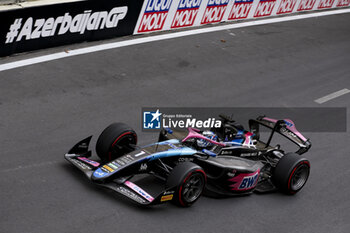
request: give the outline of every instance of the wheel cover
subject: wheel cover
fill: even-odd
[[[204,187],[204,178],[202,174],[200,173],[195,173],[187,179],[183,185],[182,196],[184,201],[188,203],[194,202],[201,194]]]
[[[291,189],[295,191],[296,191],[302,188],[306,182],[308,178],[309,174],[309,166],[305,165],[307,164],[303,164],[296,168],[296,169],[291,179]]]

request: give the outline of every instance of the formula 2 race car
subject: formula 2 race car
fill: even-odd
[[[299,155],[308,151],[312,144],[295,127],[294,123],[290,119],[276,120],[264,116],[249,120],[250,131],[245,130],[242,126],[226,116],[221,116],[221,128],[202,131],[192,128],[187,131],[177,131],[169,129],[161,129],[158,142],[140,147],[136,146],[137,138],[136,132],[124,123],[114,123],[107,127],[98,138],[96,145],[96,151],[100,161],[90,159],[92,152],[88,150],[91,136],[77,143],[65,156],[67,160],[78,168],[94,183],[115,191],[142,205],[147,205],[163,203],[171,201],[181,206],[191,206],[203,193],[209,196],[229,196],[249,194],[253,191],[263,193],[278,190],[288,194],[294,194],[301,190],[307,181],[310,170],[310,162]],[[287,153],[281,149],[279,145],[274,146],[270,145],[272,138],[275,133],[282,135],[298,146],[298,150],[293,153]],[[264,143],[260,138],[260,125],[270,129],[268,140]]]

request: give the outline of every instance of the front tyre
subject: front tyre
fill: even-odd
[[[137,142],[137,136],[135,131],[127,125],[123,123],[113,123],[106,128],[101,134],[98,139],[96,145],[96,150],[97,154],[102,161],[107,162],[111,161],[123,155],[132,151]]]
[[[282,157],[274,170],[273,177],[273,181],[277,188],[286,193],[292,195],[297,193],[303,188],[307,181],[309,176],[310,170],[310,162],[306,159],[295,153],[288,153]]]
[[[176,191],[174,195],[173,200],[177,205],[184,207],[189,207],[198,200],[202,193],[204,189],[206,182],[206,175],[201,167],[191,162],[185,162],[181,163],[174,167],[167,180],[167,187],[176,187]]]

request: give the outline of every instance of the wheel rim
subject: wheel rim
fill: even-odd
[[[182,194],[184,201],[188,203],[194,202],[201,194],[204,187],[204,180],[203,175],[199,173],[195,173],[188,179],[187,179],[183,185],[183,189]]]
[[[308,178],[309,174],[309,168],[306,164],[302,164],[296,169],[292,177],[291,182],[291,189],[295,191],[296,191],[302,188],[306,182]]]

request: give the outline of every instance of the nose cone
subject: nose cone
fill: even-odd
[[[94,181],[100,181],[109,176],[109,173],[104,171],[100,168],[97,169],[97,171],[96,169],[92,175],[91,179]]]

